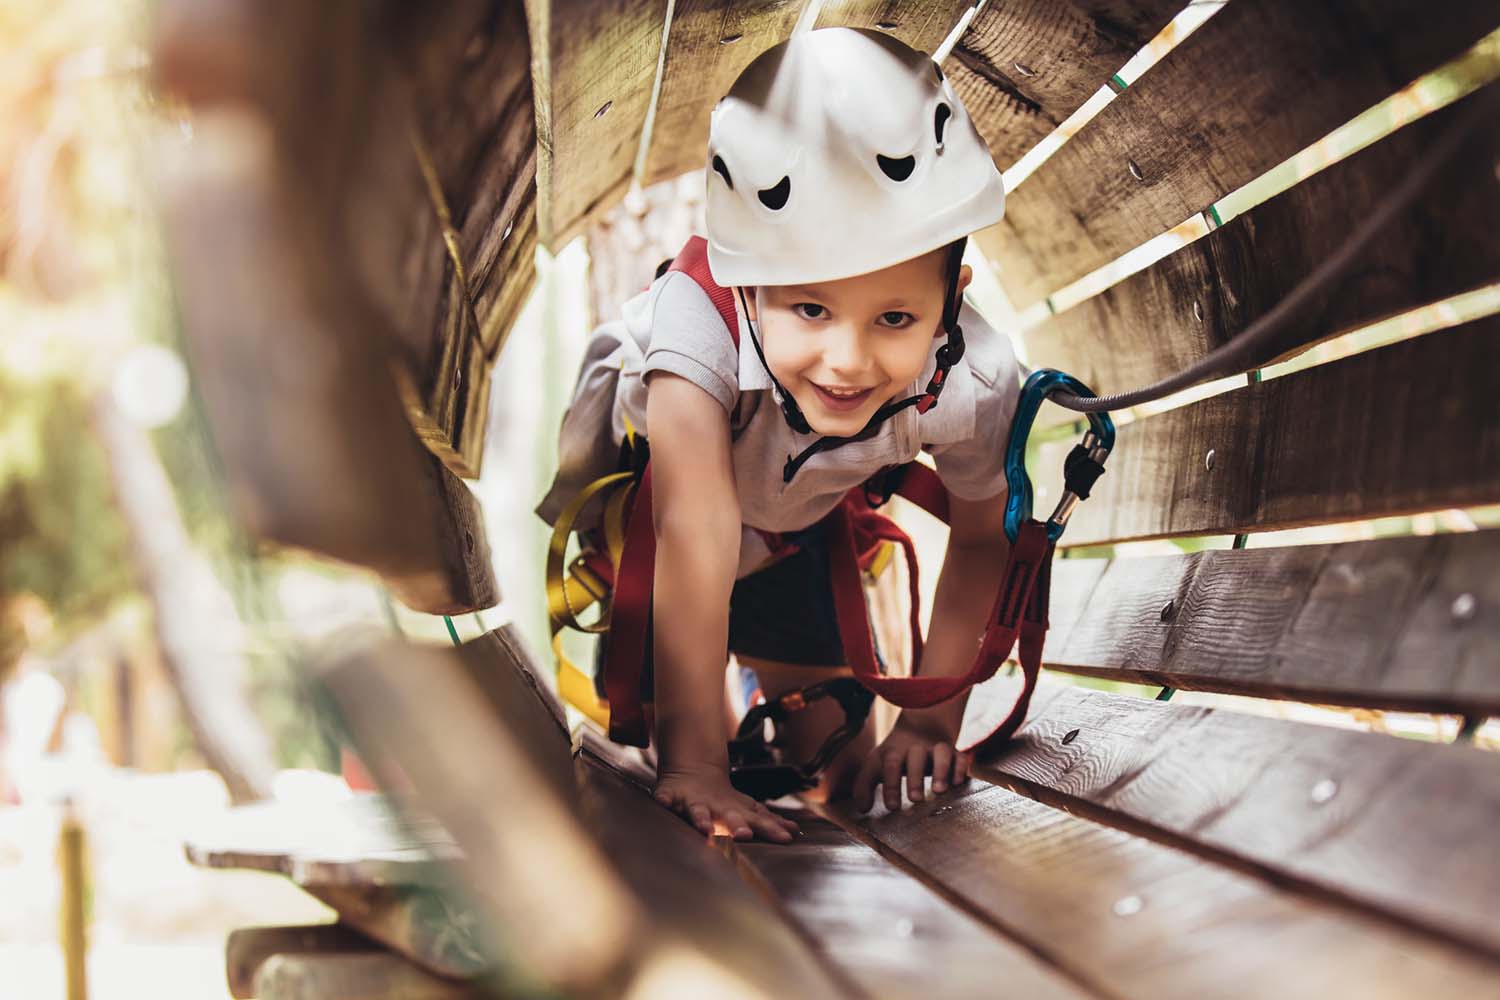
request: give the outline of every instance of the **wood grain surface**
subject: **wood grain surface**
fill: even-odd
[[[650,141],[640,182],[645,187],[689,171],[705,169],[710,112],[741,72],[756,56],[790,36],[803,5],[802,0],[681,0],[674,5]]]
[[[1447,132],[1482,103],[1500,109],[1500,83],[1414,122],[1348,158],[1321,171],[1144,270],[1027,332],[1026,343],[1033,364],[1069,371],[1102,395],[1155,381],[1185,367],[1226,342],[1272,308],[1330,255]],[[1267,365],[1320,341],[1420,306],[1500,280],[1500,239],[1493,221],[1500,218],[1500,185],[1493,180],[1500,142],[1493,127],[1474,131],[1454,160],[1435,177],[1418,201],[1387,226],[1346,275],[1314,299],[1263,351],[1246,359],[1240,370]],[[1055,422],[1071,416],[1059,408],[1047,409]]]
[[[986,4],[962,35],[943,69],[1001,169],[1008,168],[1084,104],[1119,69],[1166,26],[1186,5],[1186,0],[1013,0]]]
[[[666,0],[529,0],[525,3],[530,29],[538,143],[538,222],[540,242],[555,254],[579,231],[588,217],[616,202],[629,185],[653,89],[667,8]]]
[[[1211,397],[1122,426],[1105,473],[1069,523],[1064,546],[1163,536],[1264,531],[1320,523],[1486,504],[1500,500],[1500,374],[1500,317],[1492,316]],[[1053,490],[1060,487],[1062,461],[1071,442],[1040,447],[1032,481]]]
[[[1394,1000],[1431,990],[1440,995],[1494,994],[1500,966],[1463,949],[1414,935],[1354,911],[1269,885],[1265,881],[1146,839],[1088,821],[976,779],[968,785],[891,814],[879,803],[867,817],[840,806],[831,817],[970,912],[1013,935],[1075,979],[1106,996],[1132,1000],[1283,997],[1316,1000],[1336,996]],[[996,975],[994,995],[1008,995],[1006,976]],[[941,981],[934,979],[935,995],[942,995]]]
[[[1493,754],[1465,745],[1443,745],[1047,684],[1040,686],[1027,720],[1010,746],[976,768],[979,776],[1086,818],[1169,844],[1214,861],[1380,916],[1393,923],[1500,958],[1500,926],[1494,919],[1494,896],[1500,889],[1500,861],[1483,846],[1500,814],[1500,773]],[[1005,677],[976,689],[965,724],[972,727],[1010,706],[1019,684]]]
[[[814,26],[818,28],[841,26],[876,29],[890,34],[914,49],[930,55],[956,26],[967,9],[974,5],[972,0],[930,0],[922,3],[900,2],[896,0],[824,0]]]
[[[1054,562],[1050,621],[1043,662],[1054,669],[1130,682],[1322,703],[1424,712],[1500,716],[1500,673],[1493,666],[1500,636],[1500,530],[1269,549],[1205,551],[1177,556]]]
[[[331,952],[354,953],[379,949],[374,941],[341,924],[331,923],[299,926],[264,926],[238,929],[230,933],[225,946],[226,962],[226,977],[231,996],[239,1000],[253,1000],[256,995],[255,977],[266,960],[278,954],[327,953]]]
[[[393,953],[286,954],[273,956],[262,965],[255,981],[255,996],[263,1000],[457,1000],[487,1000],[495,995],[489,988],[433,976]]]
[[[1104,109],[1008,197],[1005,220],[979,240],[1016,307],[1027,306],[1198,213],[1431,69],[1463,52],[1500,23],[1500,7],[1485,0],[1458,0],[1444,5],[1442,17],[1420,17],[1402,0],[1311,0],[1301,3],[1254,0],[1226,5]]]

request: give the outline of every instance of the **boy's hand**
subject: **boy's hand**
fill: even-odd
[[[888,810],[894,812],[900,810],[902,795],[902,775],[906,775],[908,796],[914,803],[924,800],[924,776],[930,773],[933,778],[932,789],[935,795],[967,780],[972,755],[957,752],[952,737],[939,726],[925,723],[908,711],[902,714],[885,740],[871,752],[862,765],[854,782],[852,797],[859,811],[866,812],[873,807],[875,785],[882,785],[884,802]]]
[[[776,814],[763,804],[735,790],[723,770],[712,766],[695,770],[669,769],[664,765],[660,771],[654,795],[657,801],[679,813],[706,836],[712,835],[716,827],[731,834],[735,840],[751,840],[757,835],[774,843],[789,843],[800,829],[797,823]]]

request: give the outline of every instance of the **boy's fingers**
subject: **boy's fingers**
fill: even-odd
[[[924,801],[924,776],[926,772],[928,757],[928,750],[925,745],[917,744],[909,749],[906,760],[907,795],[914,803]]]
[[[736,839],[748,839],[753,837],[753,832],[744,813],[737,809],[731,809],[724,812],[724,820],[732,835]]]
[[[713,826],[711,813],[706,805],[699,803],[693,803],[688,808],[688,814],[694,826],[702,833],[707,835],[712,833]]]
[[[778,819],[772,816],[753,816],[751,821],[756,833],[769,840],[780,843],[790,842],[792,838],[792,833],[784,827]]]
[[[955,776],[954,779],[955,783],[961,783],[968,780],[971,762],[971,755],[966,753],[958,753],[956,759],[954,769]]]
[[[892,812],[900,811],[902,789],[901,782],[901,774],[904,758],[896,751],[886,751],[882,776],[883,796],[887,809]]]
[[[944,742],[936,745],[933,750],[933,775],[932,790],[936,794],[947,790],[950,772],[954,763],[954,749],[951,744]]]
[[[870,811],[874,802],[874,791],[881,759],[878,751],[872,751],[864,760],[857,774],[852,790],[852,797],[859,811],[864,812]]]

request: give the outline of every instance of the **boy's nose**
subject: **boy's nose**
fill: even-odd
[[[823,356],[823,362],[831,372],[843,374],[855,374],[861,372],[866,366],[867,353],[864,349],[861,336],[856,330],[842,326],[826,338]]]

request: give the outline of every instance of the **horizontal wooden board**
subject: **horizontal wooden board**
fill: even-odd
[[[1292,4],[1255,0],[1228,4],[1126,90],[1010,194],[1005,220],[979,239],[1016,307],[1027,306],[1196,214],[1431,69],[1457,56],[1500,23],[1500,7],[1486,0],[1458,0],[1444,5],[1442,17],[1420,17],[1402,0],[1315,0]]]
[[[997,982],[1003,982],[1009,995],[1031,998],[1090,998],[1113,996],[1078,985],[1027,950],[971,916],[828,820],[800,810],[793,814],[804,834],[789,846],[750,841],[734,845],[737,856],[798,923],[821,951],[872,998],[925,998],[937,990],[943,998],[994,998]],[[957,854],[964,855],[969,847],[939,835],[932,837]]]
[[[1449,130],[1485,105],[1500,114],[1500,83],[1406,126],[1385,139],[1320,172],[1135,275],[1043,323],[1025,336],[1032,363],[1068,371],[1103,395],[1156,381],[1197,361],[1265,314],[1331,255]],[[1387,227],[1343,278],[1325,291],[1256,356],[1245,359],[1244,369],[1270,364],[1319,341],[1402,312],[1500,280],[1500,238],[1493,221],[1500,218],[1500,186],[1494,182],[1494,166],[1500,156],[1500,133],[1489,127],[1477,129],[1414,204]],[[1070,416],[1059,408],[1048,408],[1056,420]]]
[[[933,53],[955,27],[967,9],[974,5],[974,0],[930,0],[922,3],[902,2],[895,0],[826,0],[821,5],[815,27],[820,28],[841,26],[876,29],[890,34],[914,49],[929,54]]]
[[[435,976],[390,953],[285,954],[274,956],[263,964],[255,980],[255,996],[263,1000],[328,1000],[332,998],[356,998],[360,1000],[487,1000],[495,995],[489,988]]]
[[[1500,500],[1500,341],[1500,316],[1493,316],[1234,390],[1122,426],[1105,474],[1071,520],[1063,543],[1073,545],[1176,535],[1265,531],[1316,523],[1485,504]],[[1062,460],[1071,442],[1041,446],[1033,480],[1051,490],[1060,488]],[[1048,506],[1039,493],[1038,510]]]
[[[1456,996],[1493,993],[1500,967],[1460,948],[1419,937],[1348,910],[1268,885],[1262,880],[1143,838],[1094,823],[975,779],[967,785],[892,814],[878,804],[868,817],[841,806],[834,818],[970,911],[1012,934],[1080,982],[1121,1000],[1183,1000],[1279,997],[1319,1000],[1332,996],[1394,1000],[1424,993]]]
[[[225,947],[227,981],[231,995],[238,1000],[255,1000],[255,976],[267,959],[277,954],[328,953],[332,952],[353,953],[378,949],[374,941],[339,923],[296,926],[268,926],[238,929],[229,934]]]
[[[726,976],[768,996],[846,997],[858,995],[825,968],[809,946],[773,907],[741,879],[732,861],[686,822],[654,801],[647,789],[612,768],[606,761],[612,755],[603,738],[584,728],[581,747],[575,760],[584,813],[604,852],[616,862],[623,877],[639,894],[658,934],[682,940],[721,965]],[[716,995],[706,984],[701,995]]]
[[[532,45],[538,145],[538,222],[540,242],[553,253],[559,252],[590,215],[612,205],[628,187],[653,89],[667,8],[667,0],[526,0]]]
[[[1426,712],[1500,716],[1500,671],[1493,668],[1500,641],[1500,531],[1481,532],[1269,549],[1205,551],[1177,556],[1099,560],[1067,559],[1054,563],[1050,624],[1043,662],[1055,669],[1131,682],[1311,702]]]
[[[681,0],[674,5],[651,135],[640,184],[648,186],[691,170],[702,170],[705,166],[710,114],[716,102],[727,92],[742,70],[760,53],[789,37],[804,3],[800,0]]]
[[[998,166],[1008,168],[1084,104],[1140,49],[1161,31],[1186,4],[1186,0],[1012,0],[984,5],[961,37],[944,66],[945,73],[988,146]]]
[[[976,769],[983,778],[1096,821],[1156,839],[1286,885],[1364,909],[1396,923],[1500,958],[1500,926],[1494,919],[1496,893],[1500,891],[1500,856],[1481,848],[1500,816],[1500,769],[1493,754],[1464,745],[1442,745],[1049,684],[1040,687],[1027,720],[1010,745]],[[988,717],[1007,711],[1020,685],[1006,677],[976,689],[965,723],[978,731]]]

